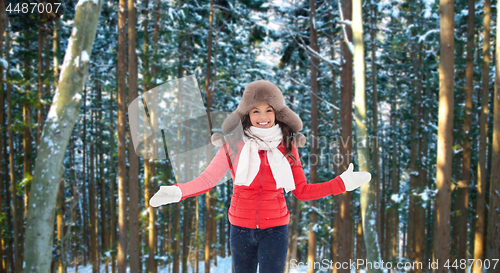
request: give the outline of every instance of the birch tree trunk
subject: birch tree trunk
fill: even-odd
[[[81,95],[87,75],[92,48],[102,4],[102,1],[92,1],[80,0],[76,6],[72,33],[68,43],[68,48],[64,60],[59,81],[59,86],[56,92],[43,130],[36,161],[27,221],[26,236],[27,247],[25,249],[24,261],[25,265],[24,272],[49,272],[51,261],[55,214],[57,195],[62,176],[62,164],[68,142],[74,127],[81,103]]]
[[[354,103],[355,109],[356,135],[357,139],[358,161],[359,171],[371,172],[370,152],[366,124],[367,124],[366,115],[365,69],[362,12],[362,5],[361,0],[353,0],[353,18],[352,27],[353,31],[354,53],[355,92],[355,99]],[[369,263],[381,262],[380,248],[379,246],[376,225],[371,224],[371,222],[376,223],[377,218],[375,204],[375,184],[368,183],[361,186],[360,199],[362,223],[363,227],[363,235],[366,247],[366,254]],[[370,272],[384,272],[380,269],[370,268]]]
[[[451,201],[451,179],[453,132],[453,125],[454,63],[454,0],[442,0],[440,3],[441,16],[440,35],[440,46],[439,77],[440,81],[439,92],[439,114],[438,129],[436,189],[437,189],[436,202],[435,206],[436,210],[434,237],[434,261],[438,263],[438,268],[433,271],[443,273],[449,270],[443,265],[450,256],[450,223]]]

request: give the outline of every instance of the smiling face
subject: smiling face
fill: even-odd
[[[249,116],[252,126],[259,128],[270,128],[274,126],[275,120],[275,112],[273,108],[267,103],[263,102],[265,103],[261,103],[255,107],[249,112]]]

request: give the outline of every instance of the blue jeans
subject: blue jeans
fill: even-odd
[[[230,225],[230,243],[233,265],[235,273],[253,273],[257,272],[257,263],[259,266],[259,273],[279,273],[284,271],[286,263],[286,258],[288,246],[288,225],[273,227],[265,229],[253,229]]]

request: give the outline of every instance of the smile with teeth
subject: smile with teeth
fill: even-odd
[[[265,122],[259,123],[261,122],[257,123],[260,125],[268,125],[269,123],[270,122]]]

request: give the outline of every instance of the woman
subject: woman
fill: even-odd
[[[225,143],[223,149],[220,149],[210,164],[200,176],[188,183],[169,186],[161,186],[159,191],[150,199],[150,205],[154,207],[183,200],[206,192],[216,185],[230,168],[233,179],[233,193],[228,214],[230,224],[230,242],[233,265],[236,273],[256,273],[258,264],[260,273],[269,273],[284,272],[288,243],[288,225],[290,218],[283,193],[283,189],[287,192],[291,191],[300,200],[312,200],[353,190],[370,181],[371,175],[366,172],[353,172],[352,163],[346,172],[327,182],[314,184],[307,184],[296,146],[303,146],[306,138],[301,134],[296,135],[302,128],[302,122],[298,116],[285,105],[283,95],[277,86],[268,81],[256,81],[247,85],[238,108],[223,122],[222,129],[225,134],[233,132],[233,140]],[[243,135],[236,133],[241,120]],[[295,141],[291,140],[295,135]]]

